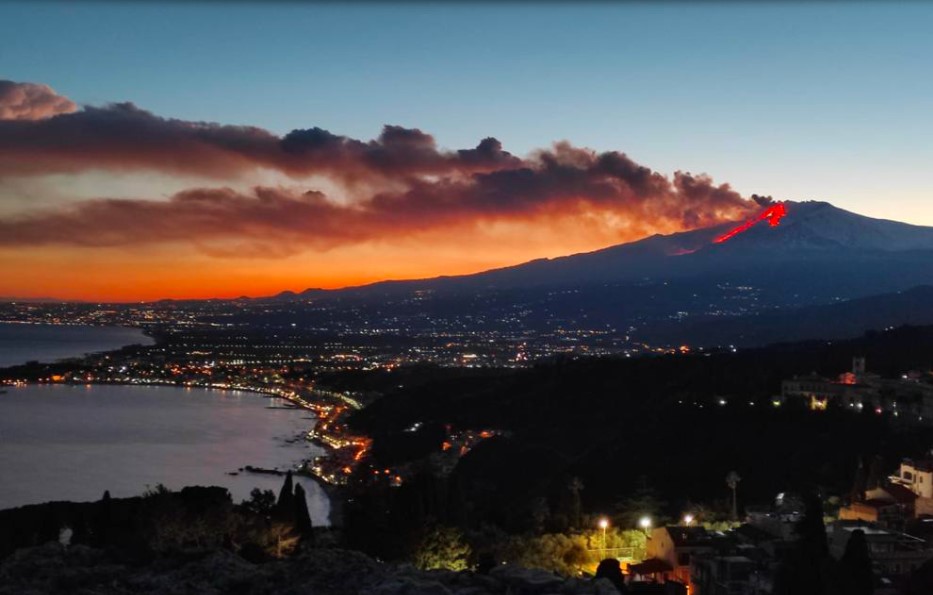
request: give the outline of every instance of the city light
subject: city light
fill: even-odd
[[[686,526],[690,526],[693,522],[695,520],[693,515],[688,513],[684,516],[683,521]]]

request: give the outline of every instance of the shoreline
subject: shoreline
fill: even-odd
[[[57,365],[68,361],[98,356],[136,346],[143,347],[150,347],[158,344],[158,339],[148,327],[105,324],[92,324],[82,323],[78,324],[20,321],[0,321],[0,329],[4,325],[15,326],[24,326],[45,328],[92,329],[117,329],[138,332],[142,337],[146,338],[151,342],[130,342],[99,349],[94,349],[69,355],[53,356],[50,360],[40,356],[34,359],[28,359],[5,365],[0,365],[0,369],[14,368],[35,363],[43,365]]]
[[[338,528],[342,526],[342,511],[343,500],[340,486],[330,483],[313,473],[301,469],[292,471],[293,476],[311,479],[320,487],[328,498],[329,505],[328,518],[330,527]],[[239,473],[253,474],[258,475],[274,475],[280,477],[284,477],[288,472],[277,469],[266,469],[248,465],[239,469]],[[334,522],[339,519],[340,522]]]
[[[155,381],[151,382],[105,381],[94,380],[85,382],[64,381],[60,382],[28,382],[17,385],[0,385],[15,388],[34,386],[48,387],[57,386],[81,387],[106,386],[159,387],[163,388],[194,389],[209,391],[239,392],[250,393],[268,399],[281,399],[288,402],[289,406],[281,408],[315,412],[313,408],[302,399],[291,398],[268,389],[257,387],[206,386],[202,385]],[[312,479],[322,490],[327,497],[329,505],[328,520],[331,527],[342,527],[342,509],[343,495],[339,485],[328,482],[319,476],[306,469],[313,459],[302,459],[302,465],[297,469],[291,469],[293,475]],[[245,465],[238,469],[238,473],[285,476],[287,471]],[[327,456],[337,449],[322,441],[308,437],[311,431],[303,431],[295,437],[321,448]],[[0,394],[7,391],[0,387]],[[318,418],[315,414],[315,423]]]

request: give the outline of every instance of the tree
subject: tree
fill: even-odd
[[[805,514],[796,525],[797,541],[778,571],[773,592],[777,595],[822,595],[828,591],[832,560],[828,554],[827,536],[823,519],[822,502],[818,496],[812,495],[805,499]]]
[[[827,535],[823,517],[823,508],[821,499],[815,495],[810,495],[805,498],[805,514],[797,524],[796,529],[799,543],[803,544],[804,548],[813,558],[824,558],[828,553]]]
[[[294,493],[295,512],[294,515],[296,528],[300,535],[306,537],[311,535],[313,527],[307,504],[305,490],[300,484],[295,484]]]
[[[851,534],[846,545],[845,551],[840,561],[840,582],[843,592],[849,595],[871,595],[874,590],[874,579],[871,560],[864,531],[856,528]]]
[[[864,500],[868,482],[868,474],[864,464],[863,458],[859,457],[853,485],[849,495],[849,502],[855,502]]]
[[[631,528],[637,527],[640,519],[647,515],[656,521],[666,504],[658,497],[656,492],[649,484],[646,476],[641,475],[636,480],[634,489],[629,496],[619,502],[615,507],[617,513],[616,526]]]
[[[294,501],[294,485],[292,472],[288,471],[282,487],[279,493],[274,512],[275,516],[280,520],[287,521],[293,520],[295,508]]]
[[[732,515],[733,519],[738,520],[737,494],[737,488],[741,478],[736,471],[730,471],[726,477],[726,484],[732,491]]]
[[[150,499],[172,494],[171,490],[161,483],[159,483],[152,487],[147,484],[141,497]],[[109,497],[109,491],[105,492]]]
[[[584,488],[582,481],[577,477],[572,477],[567,486],[567,491],[569,496],[568,519],[570,527],[575,529],[580,527],[582,520],[582,502],[581,493]]]
[[[242,501],[242,506],[251,512],[264,516],[269,516],[276,504],[276,494],[271,490],[261,490],[255,487],[250,494],[250,499]]]
[[[539,496],[531,500],[530,507],[530,514],[532,530],[535,534],[540,534],[544,532],[545,526],[550,516],[550,512],[546,498]]]
[[[866,483],[866,488],[870,490],[877,488],[883,485],[886,477],[884,458],[878,455],[873,458],[870,467],[868,477]]]
[[[436,526],[425,535],[415,553],[413,563],[419,568],[424,570],[443,569],[459,571],[468,569],[468,561],[472,552],[470,547],[465,541],[460,531],[452,527]]]
[[[297,547],[300,537],[293,524],[287,522],[277,521],[273,521],[270,526],[268,532],[269,543],[266,550],[272,556],[278,558],[282,558],[290,554]]]
[[[540,568],[567,576],[576,576],[584,565],[596,560],[591,560],[587,546],[587,537],[581,534],[569,535],[557,533],[549,533],[538,536],[514,536],[505,543],[499,558],[510,563],[529,568]]]

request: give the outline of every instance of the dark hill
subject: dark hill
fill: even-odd
[[[908,369],[933,369],[933,327],[906,327],[846,341],[783,344],[754,350],[656,357],[565,360],[511,373],[491,372],[485,380],[474,375],[467,382],[454,371],[434,382],[392,392],[357,414],[352,423],[377,438],[376,452],[391,451],[392,438],[413,424],[451,424],[457,428],[507,430],[519,445],[502,448],[491,442],[475,455],[486,460],[498,460],[499,466],[523,465],[520,454],[524,449],[545,448],[554,451],[554,461],[569,461],[549,479],[578,475],[586,486],[585,501],[590,510],[609,505],[632,489],[636,478],[643,475],[675,508],[687,501],[711,501],[726,496],[723,479],[734,468],[743,478],[743,494],[750,501],[766,501],[783,489],[809,489],[819,485],[830,493],[845,493],[859,456],[887,455],[892,462],[910,453],[923,454],[933,436],[933,428],[904,429],[886,416],[837,410],[815,413],[791,403],[775,408],[771,400],[781,392],[781,380],[814,371],[831,377],[850,368],[853,356],[866,356],[870,370],[891,378]],[[467,486],[475,477],[466,458],[460,471]],[[499,476],[500,489],[512,494],[522,488]],[[547,478],[541,477],[537,484],[550,485]],[[525,494],[527,501],[540,494]]]
[[[836,303],[732,318],[707,320],[684,324],[667,324],[656,329],[655,336],[661,341],[685,343],[694,346],[756,346],[774,343],[810,339],[844,339],[860,336],[867,329],[883,329],[905,325],[933,325],[933,286],[925,285],[903,291],[849,300]]]
[[[822,202],[788,203],[786,215],[775,228],[763,222],[721,244],[713,241],[735,225],[729,224],[664,236],[658,235],[588,253],[541,260],[472,275],[408,281],[393,281],[335,291],[312,290],[269,298],[267,307],[241,314],[242,322],[268,326],[300,324],[319,329],[355,327],[366,321],[372,326],[382,326],[387,319],[399,332],[432,332],[436,329],[548,333],[594,330],[651,344],[711,343],[756,345],[775,340],[851,336],[871,327],[932,322],[916,308],[920,297],[878,298],[887,304],[853,302],[850,306],[829,312],[817,310],[755,319],[749,316],[831,304],[933,284],[933,229],[861,216]],[[869,317],[855,310],[863,306],[877,310]]]

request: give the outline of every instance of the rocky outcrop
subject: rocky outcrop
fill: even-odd
[[[76,594],[81,595],[215,595],[358,595],[618,595],[615,588],[606,580],[565,579],[541,570],[507,566],[496,567],[487,574],[445,571],[421,571],[412,567],[383,564],[357,552],[335,549],[309,549],[288,560],[255,565],[226,550],[191,551],[162,557],[142,565],[124,561],[108,552],[80,545],[65,547],[55,542],[41,546],[19,550],[0,564],[0,595]]]

